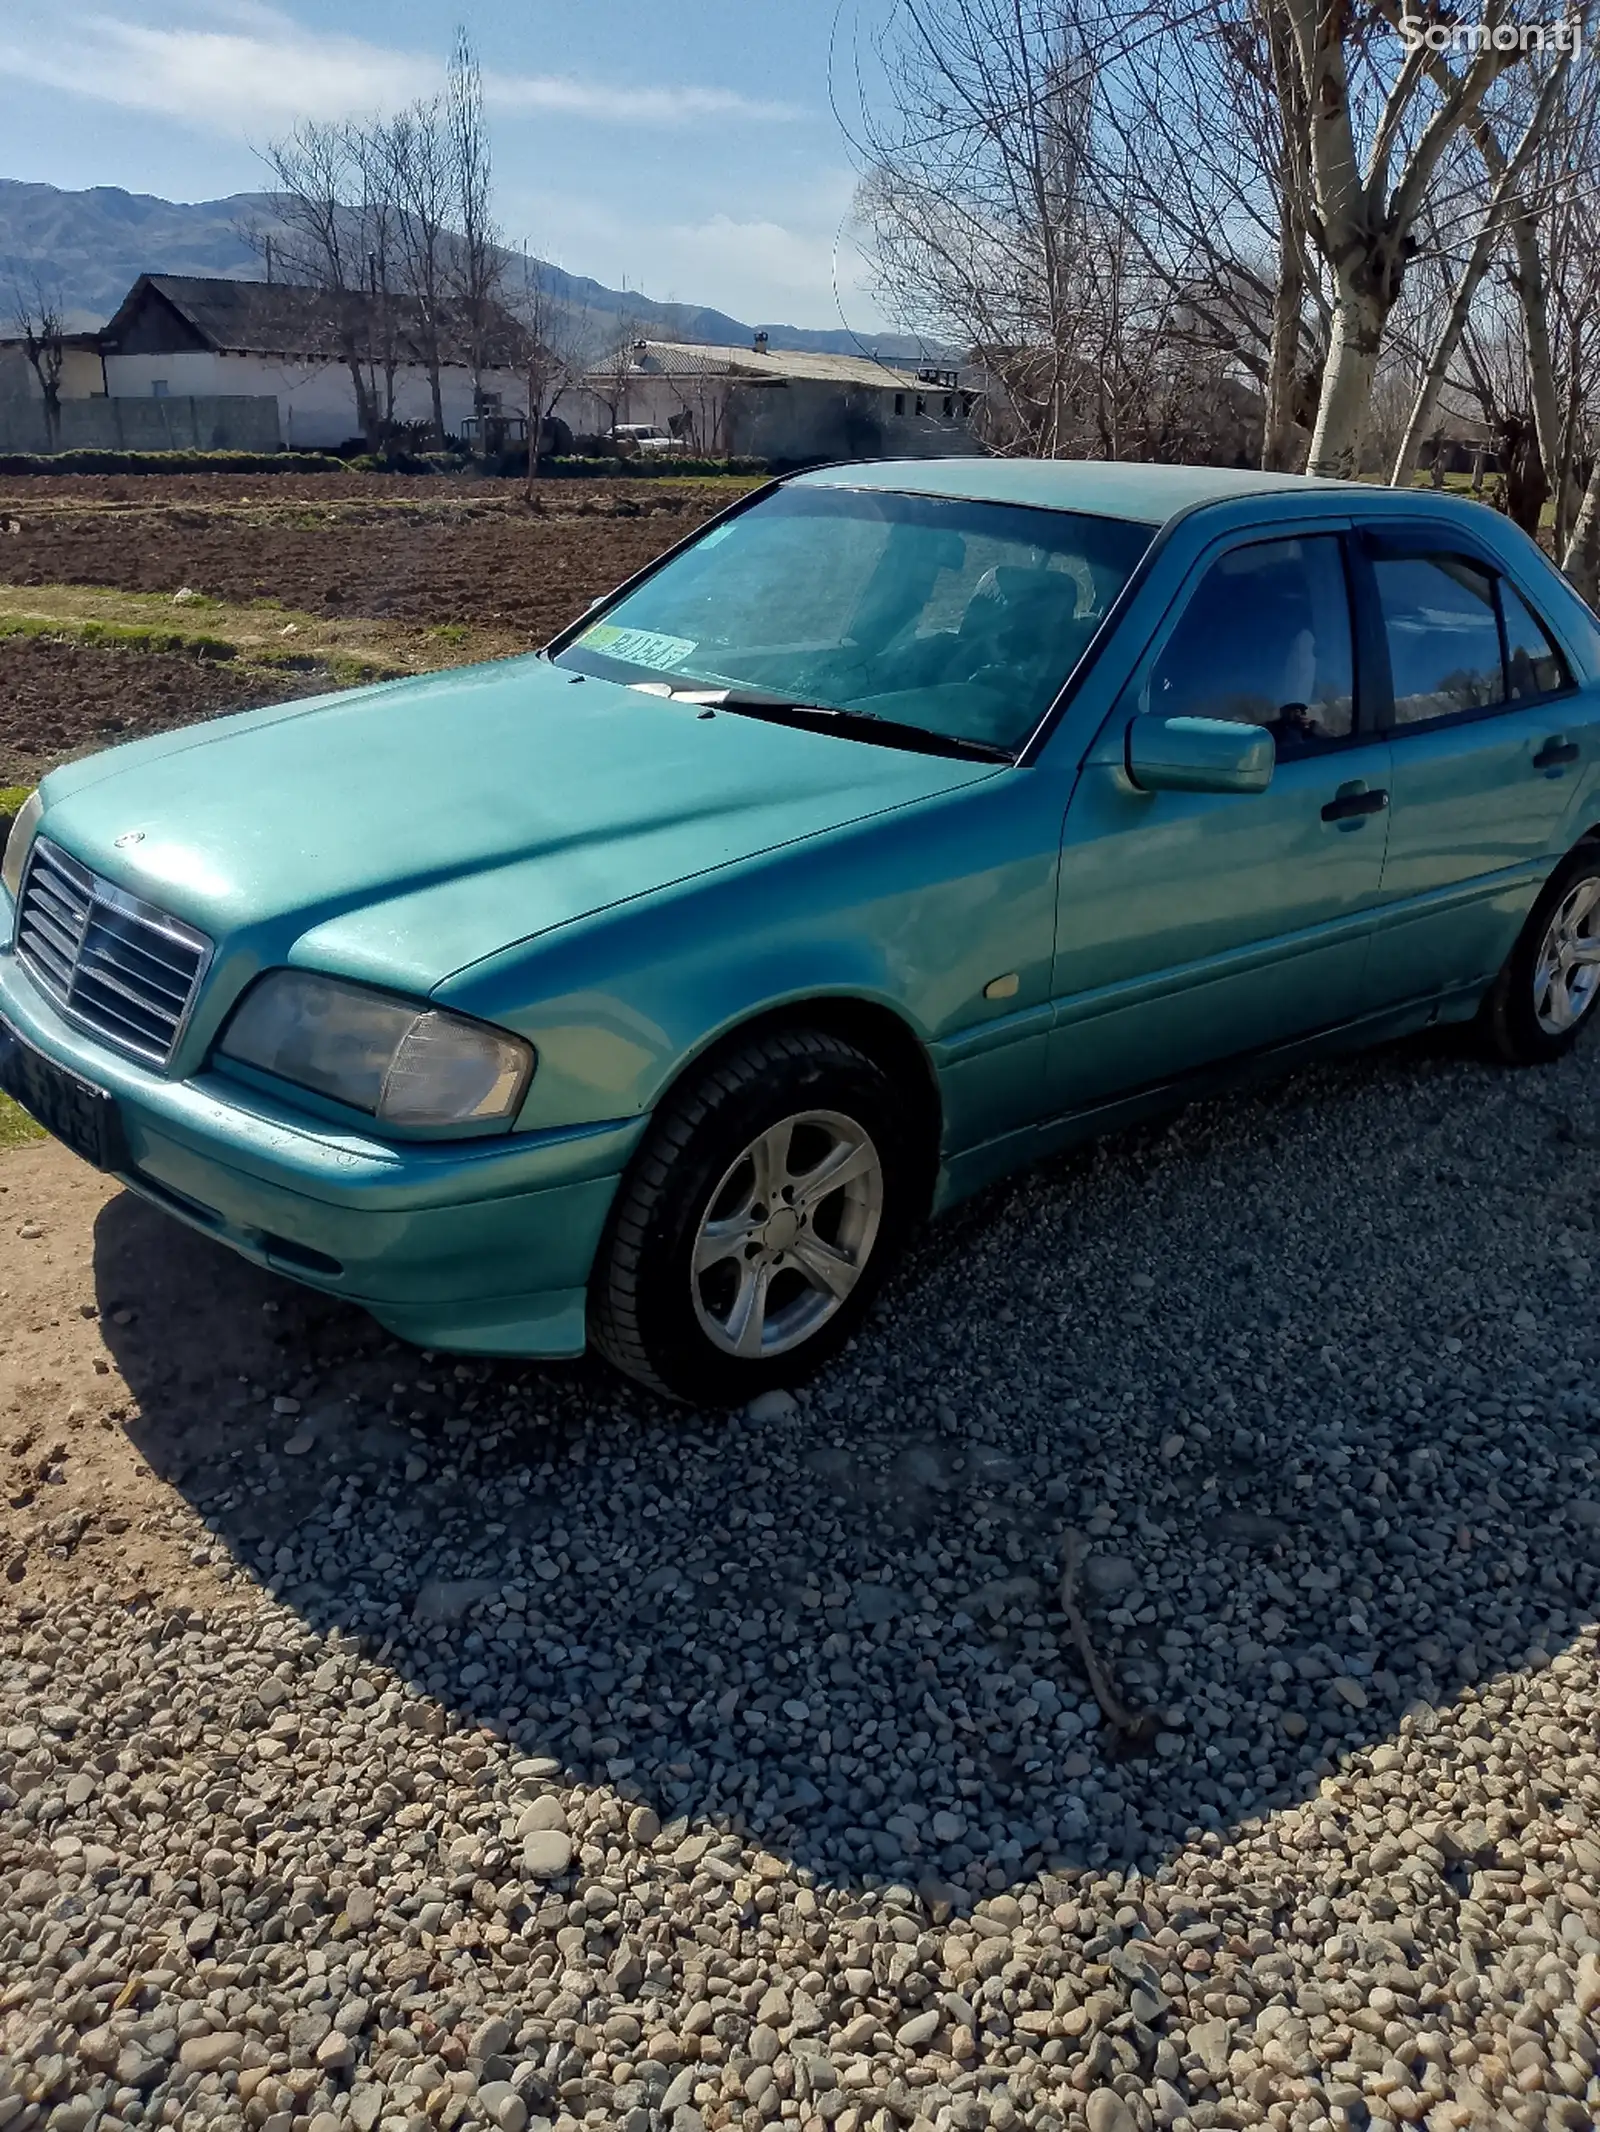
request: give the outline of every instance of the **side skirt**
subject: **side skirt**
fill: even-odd
[[[1218,1062],[1184,1076],[1021,1128],[946,1158],[941,1164],[932,1206],[934,1217],[1019,1169],[1083,1143],[1232,1088],[1274,1080],[1320,1058],[1366,1049],[1438,1024],[1471,1020],[1483,998],[1484,985],[1476,983],[1433,998],[1416,1001],[1278,1045]]]

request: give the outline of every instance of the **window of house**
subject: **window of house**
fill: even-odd
[[[1493,576],[1487,569],[1458,555],[1440,553],[1431,555],[1374,557],[1373,566],[1390,657],[1396,727],[1408,727],[1497,706],[1506,700]]]
[[[152,393],[154,397],[163,398],[169,396],[169,388],[168,381],[164,379],[152,380]]]
[[[1512,586],[1501,579],[1500,592],[1507,663],[1507,695],[1511,702],[1527,701],[1557,692],[1568,686],[1570,681],[1564,660],[1544,628]]]
[[[1156,715],[1226,719],[1264,726],[1273,733],[1280,756],[1302,754],[1349,737],[1353,729],[1354,669],[1349,597],[1340,542],[1333,535],[1252,543],[1227,552],[1207,570],[1150,670],[1143,706]]]
[[[897,393],[894,398],[894,411],[897,416],[903,416],[905,412],[905,401],[906,397],[904,393]]]

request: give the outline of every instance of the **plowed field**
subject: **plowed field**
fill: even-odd
[[[349,677],[336,665],[291,674],[262,667],[249,652],[219,658],[213,632],[202,645],[207,600],[337,620],[372,619],[366,649],[382,652],[382,625],[410,650],[420,625],[434,633],[437,663],[536,646],[595,598],[734,499],[746,482],[548,482],[530,506],[519,484],[430,477],[351,476],[61,477],[0,482],[0,584],[14,589],[9,606],[0,599],[0,783],[33,781],[57,760],[159,726],[327,687]],[[197,653],[106,644],[78,625],[42,634],[36,617],[19,636],[30,587],[101,587],[144,597],[201,594],[201,602],[174,604],[170,624],[193,629]]]

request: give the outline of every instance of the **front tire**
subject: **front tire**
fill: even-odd
[[[879,1065],[855,1047],[821,1031],[793,1028],[758,1038],[716,1063],[664,1109],[621,1187],[591,1288],[590,1327],[592,1342],[618,1369],[654,1390],[705,1405],[737,1406],[769,1388],[800,1381],[840,1348],[862,1320],[909,1225],[913,1161],[904,1123],[906,1107]]]
[[[1506,963],[1484,1003],[1481,1024],[1493,1050],[1503,1061],[1520,1066],[1551,1063],[1570,1049],[1600,1004],[1600,842],[1579,844],[1556,869],[1538,898]]]

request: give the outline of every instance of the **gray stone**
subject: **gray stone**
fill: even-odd
[[[568,1871],[572,1863],[573,1847],[570,1837],[562,1831],[554,1829],[534,1830],[523,1840],[521,1858],[523,1871],[530,1879],[545,1880],[560,1878]]]
[[[1138,1569],[1129,1557],[1111,1553],[1093,1552],[1085,1559],[1082,1575],[1085,1588],[1096,1597],[1103,1598],[1112,1596],[1133,1586],[1138,1580]]]
[[[497,2080],[480,2084],[474,2099],[479,2110],[504,2132],[523,2132],[528,2123],[529,2109],[526,2100],[509,2081]]]
[[[496,1581],[486,1578],[465,1577],[454,1579],[429,1579],[417,1592],[412,1608],[413,1616],[419,1623],[454,1626],[462,1622],[473,1607],[497,1595],[501,1587]]]

